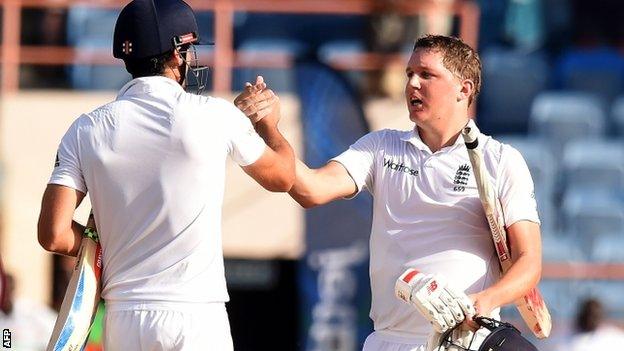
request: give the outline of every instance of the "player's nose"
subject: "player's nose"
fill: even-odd
[[[412,76],[408,78],[408,86],[409,86],[415,89],[419,89],[420,87],[420,82],[418,76],[415,74],[412,75]]]

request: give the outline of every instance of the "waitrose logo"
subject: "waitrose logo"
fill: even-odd
[[[396,171],[406,173],[412,176],[418,176],[419,172],[416,170],[404,165],[403,163],[398,163],[394,162],[390,159],[384,158],[384,167],[389,169],[393,171]]]

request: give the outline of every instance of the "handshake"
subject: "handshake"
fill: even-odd
[[[456,291],[449,286],[446,281],[439,276],[422,273],[410,267],[397,280],[395,286],[395,293],[397,297],[416,308],[432,325],[436,332],[443,333],[463,322],[465,318],[474,316],[476,312],[472,302],[465,293]]]

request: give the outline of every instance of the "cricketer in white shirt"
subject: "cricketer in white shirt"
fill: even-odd
[[[67,186],[85,193],[89,191],[103,251],[103,296],[109,309],[118,305],[133,308],[148,301],[170,302],[227,302],[223,267],[221,236],[221,213],[225,176],[225,162],[228,155],[242,167],[257,161],[266,147],[248,120],[235,106],[224,100],[185,93],[181,86],[169,78],[156,76],[134,79],[122,88],[116,100],[78,118],[63,137],[58,152],[58,161],[49,183]]]
[[[382,130],[364,136],[346,151],[320,168],[311,169],[299,160],[296,165],[296,181],[289,193],[303,207],[308,208],[355,195],[365,188],[374,196],[373,217],[370,241],[370,272],[372,295],[371,315],[375,329],[364,344],[364,351],[413,351],[432,350],[438,346],[433,329],[414,307],[406,305],[394,295],[396,279],[409,268],[428,274],[443,276],[453,290],[468,294],[477,315],[496,315],[500,306],[513,302],[539,283],[541,268],[541,247],[539,223],[533,191],[533,183],[524,160],[516,150],[485,136],[480,136],[479,145],[483,147],[487,171],[501,201],[514,264],[501,278],[498,264],[485,216],[479,199],[466,148],[459,133],[469,122],[469,107],[479,92],[481,83],[481,65],[477,52],[458,38],[436,35],[428,35],[418,39],[406,68],[405,97],[409,119],[415,124],[411,131]],[[478,329],[471,313],[464,308],[464,327]],[[455,340],[470,341],[460,334]]]
[[[41,223],[48,223],[55,213],[53,209],[71,200],[59,201],[58,197],[72,189],[82,195],[66,198],[79,203],[88,191],[90,197],[103,251],[102,297],[106,302],[105,346],[109,349],[141,349],[149,339],[168,349],[184,346],[188,349],[203,347],[193,343],[201,337],[203,341],[212,339],[205,327],[208,323],[216,334],[211,343],[224,351],[232,347],[224,301],[228,301],[224,272],[221,233],[221,219],[226,157],[229,156],[262,185],[275,191],[287,191],[294,180],[294,164],[282,189],[271,184],[271,178],[280,179],[280,171],[270,168],[285,162],[265,142],[245,115],[231,103],[221,99],[188,94],[175,80],[162,76],[136,78],[123,87],[114,101],[81,116],[72,124],[60,143],[55,166],[43,201]],[[60,231],[56,236],[65,238],[67,247],[59,248],[48,242],[44,247],[53,251],[75,255],[76,246]],[[138,311],[161,312],[160,316],[131,314]],[[164,330],[175,335],[174,327],[182,333],[172,339]],[[292,148],[285,142],[285,154],[292,154]],[[40,229],[40,236],[56,237]],[[164,320],[168,322],[155,329],[150,323],[157,325]],[[62,208],[73,213],[74,205]],[[177,313],[188,313],[186,317]]]
[[[481,203],[465,145],[462,138],[434,153],[423,143],[416,131],[381,130],[364,136],[343,153],[332,160],[343,165],[355,182],[358,192],[366,188],[373,196],[373,218],[370,241],[370,272],[372,299],[370,318],[374,321],[374,328],[382,335],[395,336],[408,339],[414,344],[425,343],[432,327],[422,316],[394,296],[394,282],[408,267],[417,267],[420,271],[443,276],[458,290],[474,294],[493,284],[499,278],[499,265]],[[531,176],[524,160],[517,150],[481,134],[480,143],[483,147],[486,169],[502,203],[506,227],[522,219],[539,223]]]

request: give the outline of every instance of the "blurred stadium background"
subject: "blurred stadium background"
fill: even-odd
[[[624,326],[624,3],[617,0],[208,0],[188,1],[196,11],[202,37],[217,44],[199,49],[200,60],[211,67],[210,94],[232,100],[239,88],[259,74],[282,96],[283,112],[282,129],[302,157],[314,166],[337,154],[366,131],[384,128],[411,128],[403,102],[404,67],[416,36],[430,32],[457,35],[480,50],[483,66],[483,89],[474,114],[482,130],[520,149],[533,174],[543,227],[544,267],[541,287],[555,320],[552,338],[537,343],[540,350],[553,350],[573,332],[573,321],[580,301],[593,296],[604,303],[610,323]],[[15,300],[24,301],[21,324],[12,324],[15,346],[19,335],[26,335],[22,350],[40,350],[36,338],[47,339],[44,317],[60,306],[73,260],[47,254],[36,243],[36,225],[40,198],[52,168],[56,147],[68,125],[82,113],[110,100],[129,78],[122,65],[111,57],[112,33],[115,20],[125,0],[4,0],[0,9],[2,24],[0,66],[1,213],[0,250],[5,270],[15,278]],[[371,199],[365,196],[327,208],[304,212],[288,196],[265,193],[230,163],[223,217],[224,250],[231,301],[228,305],[236,350],[290,350],[349,351],[358,349],[371,327],[368,317],[367,242]],[[504,315],[529,335],[514,308],[504,308]],[[98,350],[99,324],[94,329],[90,350]],[[88,206],[82,206],[76,218],[84,224]]]

